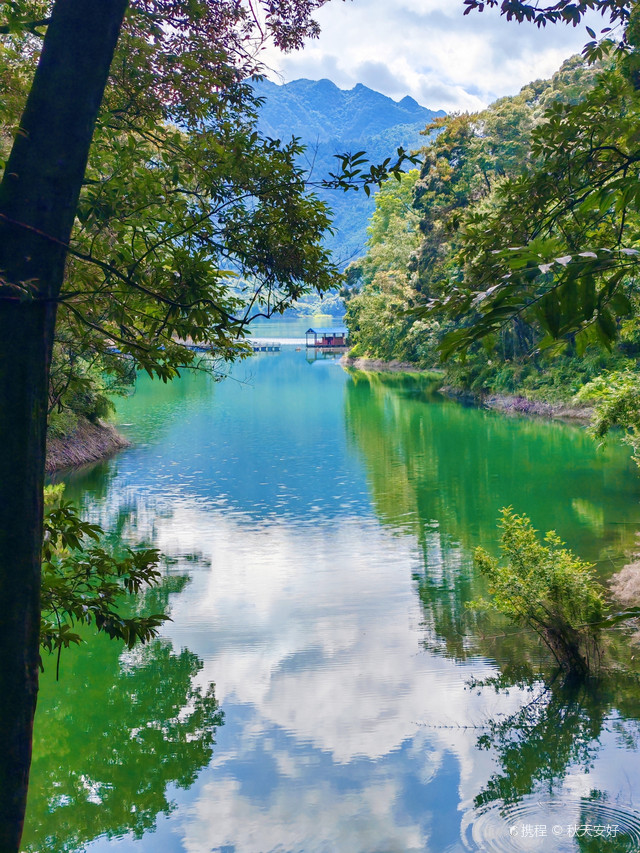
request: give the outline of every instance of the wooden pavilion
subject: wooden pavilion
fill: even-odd
[[[309,328],[305,334],[307,347],[344,348],[348,347],[348,330],[344,327],[338,327],[334,328]]]

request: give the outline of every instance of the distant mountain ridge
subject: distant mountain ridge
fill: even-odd
[[[259,113],[258,129],[267,136],[288,141],[292,136],[299,137],[308,149],[303,161],[312,171],[312,180],[319,181],[337,168],[336,154],[365,150],[372,163],[394,156],[399,145],[411,151],[418,149],[427,141],[419,132],[436,117],[445,115],[444,110],[435,111],[422,106],[408,95],[398,102],[359,83],[351,90],[343,90],[327,79],[316,81],[300,79],[281,85],[265,80],[254,83],[254,92],[264,100]],[[363,193],[317,190],[318,195],[333,208],[335,235],[327,238],[327,244],[332,250],[335,260],[343,266],[365,253],[366,228],[375,205],[374,198],[367,198]]]
[[[254,84],[254,91],[266,100],[260,112],[259,128],[262,132],[273,137],[280,137],[284,132],[301,137],[307,141],[362,142],[398,125],[419,125],[420,130],[437,115],[445,115],[442,111],[436,112],[421,106],[413,98],[406,96],[398,102],[359,83],[352,90],[343,90],[327,79],[316,81],[300,79],[280,86],[267,80]]]

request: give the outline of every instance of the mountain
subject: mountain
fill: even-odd
[[[281,85],[265,80],[254,83],[254,92],[264,100],[259,115],[258,129],[265,135],[287,141],[293,136],[299,137],[307,147],[303,162],[311,172],[311,181],[319,181],[340,165],[333,155],[364,150],[371,162],[379,162],[395,154],[398,146],[411,150],[419,149],[426,141],[419,133],[434,118],[446,113],[425,108],[408,95],[398,102],[361,84],[344,91],[327,79],[316,81],[302,79]],[[366,228],[375,205],[373,197],[367,198],[363,193],[317,190],[318,195],[332,208],[335,234],[326,239],[335,259],[342,266],[365,254]]]
[[[265,99],[260,114],[259,129],[269,136],[280,138],[285,133],[301,137],[307,142],[348,142],[361,143],[393,127],[407,125],[422,127],[436,115],[441,115],[421,106],[408,95],[398,102],[361,84],[350,90],[339,89],[334,83],[326,79],[315,81],[301,79],[280,86],[267,80],[254,84],[254,91]]]

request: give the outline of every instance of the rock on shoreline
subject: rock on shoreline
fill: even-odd
[[[587,422],[592,418],[593,408],[586,406],[576,406],[566,402],[551,403],[539,400],[532,400],[521,395],[477,394],[445,386],[438,390],[447,395],[464,402],[470,402],[486,408],[509,414],[523,414],[527,415]]]
[[[58,437],[49,438],[47,443],[46,466],[46,473],[49,474],[69,468],[77,467],[104,459],[124,448],[130,446],[130,442],[120,434],[112,424],[99,421],[93,423],[85,419],[81,419],[72,433],[62,438]]]

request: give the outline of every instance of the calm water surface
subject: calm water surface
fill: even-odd
[[[140,379],[135,394],[119,403],[118,418],[134,445],[115,459],[68,479],[67,494],[81,501],[88,515],[104,524],[113,543],[153,544],[167,555],[167,582],[145,602],[152,609],[168,604],[172,618],[156,643],[131,653],[104,639],[64,654],[60,684],[48,659],[40,696],[25,851],[242,853],[402,853],[406,851],[639,850],[640,830],[639,692],[634,679],[614,679],[587,692],[554,682],[550,691],[515,671],[515,663],[544,664],[544,654],[528,638],[472,616],[463,604],[484,591],[471,565],[474,546],[495,548],[497,512],[506,504],[529,514],[538,529],[554,529],[606,577],[630,560],[640,529],[640,480],[626,450],[615,445],[599,452],[582,431],[562,424],[508,418],[445,401],[417,378],[344,372],[337,362],[288,349],[259,355],[235,367],[231,378],[218,384],[205,374],[187,376],[169,385]],[[492,676],[516,685],[506,692],[471,684]]]
[[[250,337],[269,339],[300,339],[304,340],[306,331],[311,327],[320,328],[327,328],[344,327],[344,317],[322,314],[318,315],[274,317],[267,319],[260,318],[251,322],[250,329]]]

